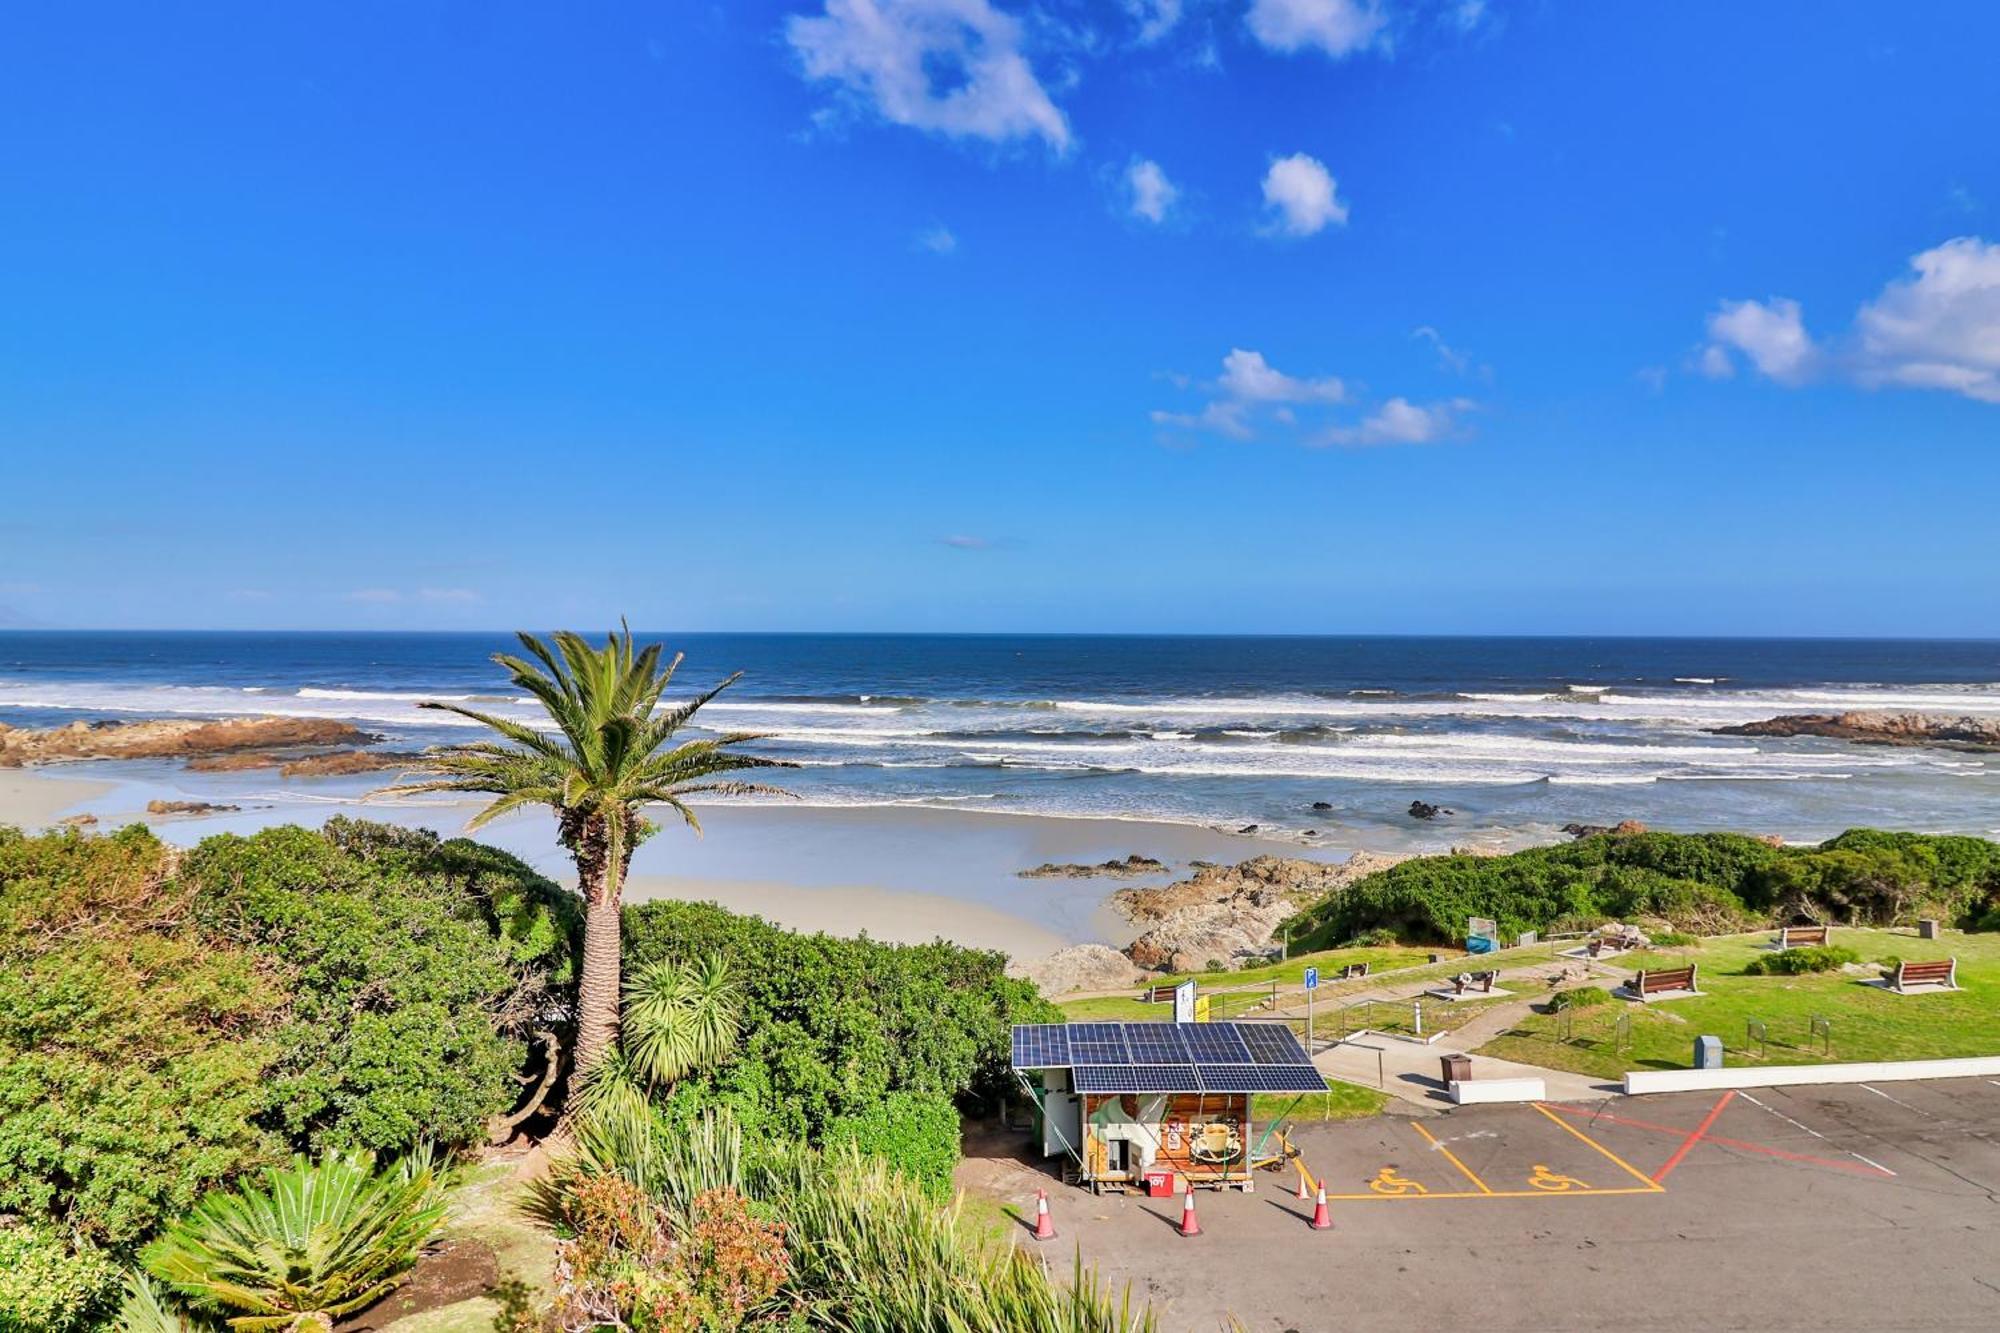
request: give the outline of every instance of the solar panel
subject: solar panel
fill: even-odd
[[[1073,1035],[1070,1042],[1071,1064],[1076,1065],[1124,1065],[1133,1063],[1121,1038],[1106,1040],[1083,1040]]]
[[[1203,1064],[1195,1067],[1204,1092],[1217,1093],[1259,1093],[1322,1092],[1327,1086],[1325,1078],[1311,1065]]]
[[[1280,1023],[1260,1022],[1238,1024],[1238,1031],[1245,1043],[1254,1062],[1262,1065],[1301,1064],[1310,1063],[1310,1058],[1290,1027]]]
[[[1073,1023],[1066,1025],[1072,1038],[1090,1041],[1112,1041],[1120,1039],[1124,1024],[1117,1022],[1099,1021]]]
[[[1126,1023],[1123,1030],[1127,1049],[1133,1064],[1183,1064],[1189,1061],[1189,1054],[1181,1036],[1172,1023]]]
[[[1168,1093],[1198,1091],[1199,1087],[1193,1067],[1186,1064],[1159,1065],[1078,1066],[1072,1072],[1072,1087],[1079,1093],[1106,1094],[1139,1093]]]
[[[1252,1058],[1234,1023],[1178,1024],[1190,1055],[1197,1063],[1249,1063]]]
[[[1012,1066],[1017,1069],[1046,1069],[1067,1067],[1071,1064],[1067,1026],[1062,1024],[1015,1025],[1012,1032]]]

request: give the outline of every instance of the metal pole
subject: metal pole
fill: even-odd
[[[1307,1052],[1311,1054],[1313,1042],[1313,1005],[1314,989],[1306,989]]]
[[[1415,1035],[1419,1038],[1423,1036],[1423,1026],[1421,998],[1413,1000],[1413,1007]]]

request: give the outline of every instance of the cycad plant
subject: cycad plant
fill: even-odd
[[[735,1048],[740,1024],[741,995],[723,957],[709,954],[689,964],[666,958],[650,964],[625,981],[619,1045],[582,1075],[573,1100],[576,1122],[603,1125],[646,1117],[652,1093],[724,1061]]]
[[[655,644],[636,651],[629,628],[611,635],[600,649],[573,632],[555,633],[550,644],[524,632],[518,636],[528,656],[494,655],[515,686],[539,701],[554,729],[548,731],[448,702],[420,705],[457,714],[490,728],[500,739],[450,747],[428,756],[423,766],[433,776],[390,788],[402,792],[465,792],[496,797],[471,820],[472,830],[516,809],[546,805],[557,817],[559,840],[575,861],[586,911],[574,1068],[586,1072],[612,1051],[618,1033],[620,989],[620,899],[632,853],[655,829],[642,813],[647,805],[664,805],[698,833],[701,825],[686,800],[695,794],[787,793],[723,776],[744,770],[792,766],[735,749],[760,737],[752,733],[724,733],[709,739],[672,744],[675,735],[739,675],[675,705],[660,704],[682,656],[661,666],[662,648]]]
[[[447,1180],[427,1150],[377,1170],[371,1155],[329,1153],[316,1163],[298,1155],[288,1166],[266,1168],[261,1185],[251,1182],[204,1197],[190,1213],[146,1247],[140,1258],[147,1273],[196,1313],[217,1316],[238,1332],[332,1329],[334,1318],[372,1305],[399,1285],[444,1216]]]

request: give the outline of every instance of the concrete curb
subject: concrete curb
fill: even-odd
[[[1627,1095],[1682,1091],[1821,1084],[1863,1083],[1968,1077],[2000,1077],[2000,1056],[1988,1057],[1824,1065],[1745,1068],[1631,1071],[1625,1075],[1623,1091]]]

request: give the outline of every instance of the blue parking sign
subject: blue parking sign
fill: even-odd
[[[1317,966],[1308,966],[1304,972],[1304,989],[1309,990],[1316,989],[1319,983],[1319,970]]]

